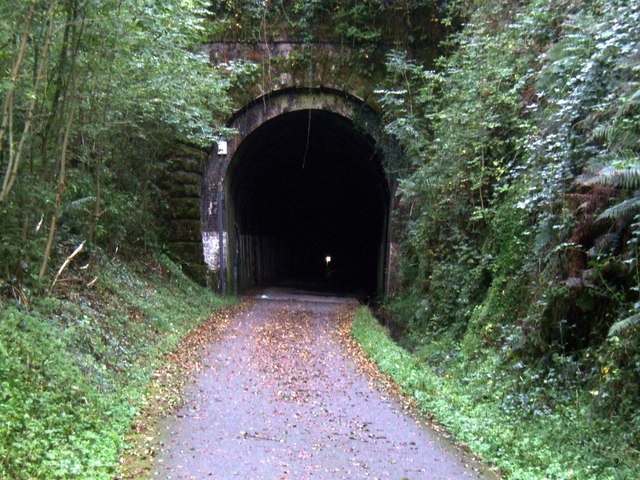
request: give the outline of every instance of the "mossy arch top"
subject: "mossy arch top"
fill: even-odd
[[[394,181],[390,173],[400,154],[395,145],[383,134],[378,116],[364,101],[340,91],[319,88],[280,90],[258,98],[233,116],[228,125],[238,133],[226,142],[226,149],[220,144],[208,155],[203,176],[201,210],[204,256],[214,286],[225,293],[239,291],[258,285],[285,284],[301,287],[375,295],[387,292],[389,276],[389,222]]]

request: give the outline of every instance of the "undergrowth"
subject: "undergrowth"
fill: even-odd
[[[127,262],[103,257],[92,260],[87,269],[78,269],[48,295],[35,295],[30,305],[1,298],[0,309],[0,479],[111,479],[137,404],[162,354],[174,348],[178,339],[210,315],[212,310],[230,302],[214,296],[206,289],[192,282],[168,259]]]
[[[568,359],[564,360],[563,368],[526,367],[518,362],[507,369],[499,352],[489,348],[470,356],[457,348],[456,342],[444,337],[433,337],[432,342],[419,353],[411,353],[395,343],[367,308],[361,308],[354,321],[353,335],[382,370],[415,399],[420,408],[434,415],[437,421],[445,425],[458,442],[464,443],[486,460],[496,465],[510,480],[620,480],[640,477],[640,462],[630,438],[634,427],[623,418],[606,412],[597,392],[584,389],[579,380],[567,381],[569,375],[579,376],[575,363]]]
[[[387,56],[388,83],[378,90],[388,132],[405,148],[409,163],[400,175],[395,219],[399,235],[399,274],[382,311],[404,351],[379,337],[376,341],[383,352],[373,353],[388,371],[460,438],[515,479],[639,479],[640,412],[640,338],[638,240],[640,236],[639,158],[640,90],[638,79],[640,1],[636,0],[498,0],[458,3],[466,20],[462,29],[448,39],[451,51],[436,62],[436,68],[425,66],[400,49]]]

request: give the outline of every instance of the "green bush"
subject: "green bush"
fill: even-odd
[[[357,341],[386,374],[390,375],[399,386],[416,400],[420,408],[431,414],[452,433],[457,441],[465,443],[487,461],[498,467],[510,480],[571,480],[619,480],[637,478],[640,474],[640,459],[637,451],[636,422],[628,423],[624,416],[602,413],[606,403],[601,392],[586,389],[587,375],[580,371],[581,364],[569,358],[557,358],[553,366],[529,368],[522,362],[508,362],[493,348],[475,349],[473,358],[461,351],[457,353],[455,342],[447,338],[433,339],[433,349],[423,348],[420,355],[410,353],[397,345],[364,306],[356,315],[352,332]]]

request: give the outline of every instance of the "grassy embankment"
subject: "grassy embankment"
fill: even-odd
[[[0,310],[0,479],[111,479],[134,415],[142,400],[153,371],[159,366],[163,354],[173,350],[180,338],[210,316],[213,310],[231,302],[212,295],[208,290],[193,283],[168,259],[130,263],[104,258],[84,271],[79,269],[55,287],[52,294],[34,295],[27,305],[3,297]]]
[[[506,478],[514,480],[572,479],[581,480],[626,480],[640,477],[638,454],[627,441],[628,425],[616,418],[594,413],[598,409],[596,392],[584,391],[565,392],[567,386],[546,375],[539,388],[523,392],[518,386],[542,374],[532,369],[508,370],[503,366],[498,353],[487,349],[470,357],[463,354],[434,363],[427,361],[397,345],[368,309],[362,307],[354,319],[353,335],[384,373],[388,374],[408,394],[415,399],[420,409],[434,415],[436,421],[444,425],[457,441],[465,444],[504,472]],[[527,395],[539,405],[535,408],[514,408],[514,396]],[[431,346],[442,352],[455,350],[457,346],[445,337]]]

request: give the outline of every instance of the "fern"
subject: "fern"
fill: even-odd
[[[598,216],[598,220],[605,219],[614,219],[624,215],[633,213],[639,209],[640,209],[640,195],[637,195],[629,199],[623,201],[613,206],[608,208],[604,211]]]
[[[593,178],[586,182],[589,184],[605,184],[624,189],[629,190],[640,188],[640,167],[636,166],[619,169],[612,167],[607,167],[603,169]]]
[[[631,92],[628,98],[624,99],[616,112],[616,117],[622,117],[632,115],[634,111],[640,104],[640,82],[629,82],[628,88]],[[635,75],[640,71],[640,60],[633,70]]]
[[[632,150],[640,144],[640,134],[632,129],[630,128],[623,128],[617,124],[606,124],[596,128],[594,131],[594,136],[599,139],[606,141],[609,145],[608,150],[615,152],[623,152],[627,150]]]
[[[72,214],[78,212],[88,212],[93,203],[95,202],[96,198],[95,196],[87,196],[75,200],[64,206],[62,213],[63,215]]]
[[[607,167],[599,171],[598,174],[584,183],[588,184],[603,184],[608,185],[625,190],[637,190],[640,186],[640,167],[636,166],[619,169],[612,167]],[[635,213],[640,207],[640,193],[636,191],[631,198],[618,203],[608,208],[598,216],[598,220],[605,219],[614,219],[627,214]]]
[[[624,319],[622,319],[614,323],[610,328],[608,333],[609,337],[617,335],[622,332],[636,325],[640,324],[640,313],[636,313]]]

